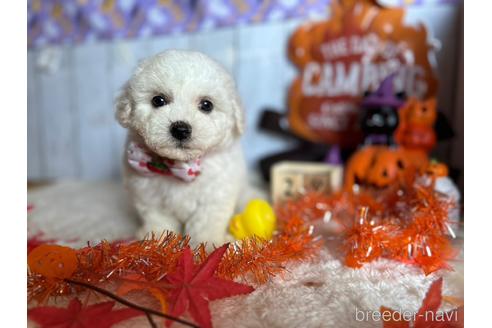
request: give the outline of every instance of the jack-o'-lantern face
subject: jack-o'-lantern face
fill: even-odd
[[[410,98],[400,110],[400,119],[402,123],[410,125],[420,125],[429,127],[433,127],[437,117],[437,105],[436,98],[431,98],[424,101],[420,101],[415,98]]]
[[[351,189],[354,184],[358,184],[359,185],[365,183],[368,168],[372,166],[377,154],[383,147],[377,146],[371,146],[369,147],[365,147],[359,150],[353,154],[348,163],[346,168],[345,179],[345,186],[350,189]]]
[[[368,168],[366,179],[367,184],[381,188],[388,186],[395,181],[400,181],[399,179],[402,177],[404,172],[410,165],[403,151],[387,149],[385,150],[381,150],[373,162],[372,166]]]
[[[362,149],[355,153],[350,159],[347,165],[345,177],[345,186],[346,190],[351,190],[354,184],[370,187],[382,188],[387,187],[396,182],[397,183],[403,182],[405,174],[410,170],[418,170],[427,164],[426,154],[419,152],[408,151],[402,148],[392,148],[384,146],[370,146]]]

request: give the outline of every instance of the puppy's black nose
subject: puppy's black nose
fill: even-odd
[[[172,136],[176,139],[180,141],[188,140],[191,136],[192,131],[192,127],[187,123],[183,121],[176,121],[171,124],[170,128],[170,132]]]

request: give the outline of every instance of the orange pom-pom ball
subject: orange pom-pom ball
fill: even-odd
[[[76,270],[78,265],[77,255],[74,249],[68,247],[56,245],[51,245],[43,244],[32,250],[28,257],[28,264],[31,271],[48,278],[57,278],[62,279],[71,277]]]

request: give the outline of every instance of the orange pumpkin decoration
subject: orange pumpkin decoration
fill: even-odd
[[[404,171],[406,169],[410,166],[410,164],[406,157],[401,151],[391,150],[380,150],[368,171],[366,177],[366,183],[380,188],[388,186],[395,181],[397,181]]]
[[[392,148],[384,146],[368,146],[355,153],[350,159],[346,167],[345,182],[345,188],[350,190],[354,184],[383,188],[388,186],[396,182],[399,183],[403,182],[405,174],[408,170],[421,170],[427,166],[427,157],[424,153],[416,151],[411,151],[401,148]]]
[[[383,146],[369,146],[361,149],[354,153],[347,164],[345,172],[345,186],[350,190],[354,184],[359,184],[363,183],[366,179],[367,172],[369,167],[371,167],[373,159],[375,158],[377,154]]]
[[[28,265],[30,270],[43,276],[49,278],[57,278],[59,279],[70,278],[78,267],[78,261],[75,250],[66,246],[44,244],[39,246],[30,252],[28,256]]]
[[[417,149],[428,153],[435,145],[437,141],[436,134],[433,127],[437,118],[437,105],[435,97],[424,101],[420,101],[415,98],[410,98],[400,110],[400,124],[395,133],[395,139],[399,145],[409,149]]]

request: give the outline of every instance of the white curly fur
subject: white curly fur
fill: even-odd
[[[128,139],[145,143],[149,149],[160,156],[181,161],[189,161],[200,157],[202,161],[202,172],[193,182],[189,183],[165,176],[144,176],[134,171],[128,165],[125,157],[124,178],[131,200],[144,223],[138,234],[140,238],[151,232],[161,233],[165,229],[189,235],[193,244],[200,242],[219,245],[229,239],[226,231],[229,220],[233,214],[245,176],[245,164],[239,142],[239,138],[243,131],[243,112],[233,79],[225,69],[207,56],[197,52],[172,50],[168,50],[143,61],[126,84],[116,102],[116,116],[121,125],[129,130]],[[191,125],[192,131],[191,139],[184,144],[180,144],[170,135],[170,124],[177,121],[185,121]],[[150,100],[157,95],[165,95],[171,102],[163,107],[154,108]],[[205,98],[213,102],[214,110],[207,114],[199,110],[198,103]]]

